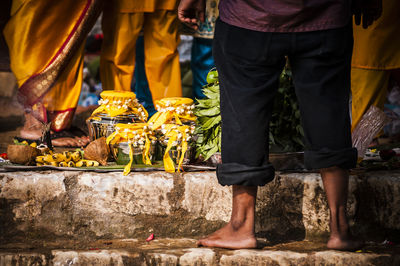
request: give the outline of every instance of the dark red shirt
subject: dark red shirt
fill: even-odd
[[[252,30],[266,32],[298,32],[322,30],[342,27],[349,23],[351,18],[351,0],[220,0],[219,9],[220,19],[228,24]]]

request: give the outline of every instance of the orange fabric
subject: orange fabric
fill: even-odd
[[[130,91],[131,82],[134,71],[136,39],[143,28],[145,55],[145,68],[150,90],[154,101],[166,97],[180,97],[182,93],[180,68],[177,47],[180,41],[178,31],[178,23],[176,11],[158,10],[151,13],[120,13],[116,7],[104,10],[102,23],[104,38],[101,55],[100,71],[103,88],[105,90]]]
[[[27,111],[31,111],[34,117],[42,122],[52,121],[52,129],[56,131],[62,130],[70,126],[78,101],[82,84],[82,79],[84,39],[92,24],[98,16],[102,2],[95,0],[55,1],[44,0],[38,1],[14,0],[12,4],[11,17],[4,30],[4,35],[8,45],[10,53],[11,68],[17,79],[19,88],[18,93],[18,99],[23,104]]]
[[[364,114],[369,108],[372,104],[373,105],[383,110],[383,108],[386,98],[390,75],[389,71],[371,70],[366,69],[352,68],[351,73],[352,106],[352,131],[353,131],[361,119]]]
[[[83,79],[84,48],[84,44],[82,44],[78,52],[74,54],[74,55],[64,71],[61,74],[57,82],[44,97],[43,102],[45,106],[48,111],[61,111],[76,108],[80,95]]]
[[[371,105],[383,109],[388,89],[389,80],[392,70],[400,68],[400,1],[396,0],[382,0],[383,10],[381,17],[366,29],[353,24],[354,43],[353,50],[351,79],[352,101],[352,131],[356,127],[364,114],[368,110]]]
[[[79,99],[81,91],[83,80],[84,47],[83,43],[77,53],[75,53],[55,84],[45,96],[43,100],[44,105],[49,114],[49,118],[52,122],[52,130],[56,131],[60,131],[70,127],[72,123],[73,118]]]
[[[383,11],[381,17],[365,30],[360,26],[353,25],[354,43],[352,62],[352,67],[362,68],[366,69],[385,70],[400,68],[400,0],[383,0]]]
[[[173,10],[177,9],[177,4],[178,6],[179,1],[175,0],[143,0],[139,1],[125,0],[119,0],[120,10],[120,12],[126,13],[139,12],[153,12],[157,10]]]
[[[41,71],[47,66],[57,53],[74,27],[77,19],[86,5],[87,0],[81,0],[69,1],[30,1],[14,0],[11,12],[11,17],[4,30],[4,34],[10,51],[11,68],[17,79],[18,85],[21,86],[27,79]]]

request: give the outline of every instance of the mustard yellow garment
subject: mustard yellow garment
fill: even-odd
[[[61,130],[69,125],[75,108],[77,104],[82,83],[83,49],[83,43],[85,36],[99,13],[101,1],[93,0],[58,1],[44,0],[38,1],[14,0],[12,4],[11,17],[4,30],[4,34],[10,53],[11,68],[17,80],[19,88],[18,95],[19,100],[27,110],[32,110],[35,117],[43,122],[47,122],[48,118],[55,119],[52,125],[53,130]],[[33,106],[44,106],[45,110],[35,114],[37,109]]]
[[[177,48],[179,42],[177,14],[175,10],[161,10],[157,9],[153,12],[149,13],[138,12],[134,13],[125,13],[121,11],[121,5],[113,5],[111,1],[104,11],[102,24],[104,36],[103,46],[102,47],[100,69],[103,90],[130,91],[131,81],[133,76],[135,59],[135,47],[137,38],[143,27],[145,55],[145,68],[150,90],[152,94],[153,101],[167,97],[181,96],[182,92],[179,59]],[[148,1],[135,1],[144,3]]]
[[[359,122],[364,114],[368,109],[372,105],[376,106],[382,109],[385,102],[389,80],[390,73],[386,71],[372,70],[352,68],[351,75],[352,101],[352,130],[354,130],[356,126]]]
[[[352,62],[351,82],[352,98],[352,129],[353,131],[362,116],[372,104],[382,110],[384,105],[388,89],[389,79],[391,70],[400,68],[400,1],[396,0],[383,0],[383,9],[382,16],[365,30],[360,26],[353,25],[354,42]]]
[[[178,1],[174,0],[145,0],[141,1],[123,0],[118,2],[120,2],[121,8],[120,7],[121,12],[127,13],[140,12],[153,12],[157,10],[175,10],[177,7]]]
[[[383,10],[381,17],[365,30],[360,26],[353,25],[354,45],[352,61],[352,67],[368,69],[383,70],[400,68],[400,0],[382,0]]]
[[[52,129],[55,131],[60,131],[67,128],[71,125],[73,118],[79,99],[83,81],[84,46],[83,43],[79,50],[75,54],[65,69],[60,75],[56,83],[44,97],[43,103],[49,114],[49,120],[52,121]]]

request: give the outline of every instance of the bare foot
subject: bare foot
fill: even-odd
[[[229,223],[206,238],[199,240],[197,244],[200,246],[227,248],[232,249],[255,248],[257,247],[257,243],[254,232],[254,226],[255,206],[257,191],[257,187],[233,185],[232,190],[233,198],[231,219]]]
[[[327,247],[330,249],[340,250],[345,251],[354,251],[360,249],[364,245],[362,241],[355,240],[349,239],[343,239],[335,238],[331,237],[328,241],[327,243]]]
[[[24,127],[25,128],[21,129],[20,133],[19,133],[21,137],[26,139],[33,140],[37,140],[41,138],[42,134],[42,130],[40,129],[27,129]]]
[[[60,147],[85,147],[90,141],[89,137],[88,136],[76,137],[78,136],[74,137],[64,137],[52,139],[52,142],[53,146]],[[25,139],[32,140],[39,140],[42,136],[42,131],[40,130],[34,130],[36,129],[30,130],[22,129],[20,132],[20,136]]]
[[[39,140],[42,136],[43,125],[38,121],[31,116],[26,115],[26,121],[24,125],[19,134],[22,138],[30,140]],[[88,136],[83,136],[81,137],[75,136],[73,137],[61,137],[52,139],[52,145],[58,147],[83,147],[89,144],[90,140]]]
[[[87,145],[90,142],[88,137],[85,136],[83,137],[67,138],[69,137],[53,139],[52,142],[53,145],[57,147],[83,147]]]
[[[245,232],[241,228],[235,229],[232,225],[230,221],[227,225],[205,238],[199,240],[197,243],[198,246],[213,247],[225,248],[232,249],[242,249],[257,248],[257,242],[255,237],[253,233]]]
[[[349,230],[349,224],[347,220],[346,205],[347,207],[348,181],[348,171],[337,167],[333,167],[329,168],[321,169],[321,174],[327,197],[330,214],[330,229],[331,233],[330,238],[327,243],[327,247],[330,249],[354,251],[362,247],[363,243],[360,241],[354,240]]]
[[[20,132],[20,136],[23,138],[31,140],[35,140],[40,139],[42,135],[43,125],[35,118],[29,113],[25,113],[25,120],[24,125]]]

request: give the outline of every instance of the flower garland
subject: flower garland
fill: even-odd
[[[180,97],[174,97],[170,98],[164,98],[160,100],[156,101],[155,107],[158,112],[156,113],[150,118],[149,123],[152,123],[152,129],[154,130],[160,128],[164,124],[176,124],[181,125],[183,124],[181,120],[192,121],[196,121],[196,116],[192,113],[195,106],[192,99],[188,98]]]
[[[181,153],[178,160],[178,164],[177,168],[179,173],[185,156],[185,154],[188,149],[188,143],[191,139],[193,133],[194,133],[195,128],[194,126],[170,124],[163,124],[161,127],[161,131],[163,134],[165,141],[168,141],[166,149],[163,158],[164,165],[165,171],[171,173],[175,172],[175,166],[174,162],[171,157],[169,151],[174,147]]]
[[[100,94],[101,98],[98,103],[100,105],[92,114],[92,116],[98,113],[106,113],[108,116],[113,117],[124,114],[134,114],[138,116],[141,122],[147,122],[148,114],[146,110],[138,101],[136,97],[135,93],[131,92],[104,91]]]
[[[133,161],[133,148],[137,147],[142,150],[143,161],[147,165],[151,165],[150,152],[150,146],[155,143],[156,139],[154,132],[150,129],[146,123],[136,123],[132,124],[117,124],[115,127],[116,131],[115,131],[106,139],[107,145],[123,142],[128,142],[129,146],[129,156],[130,160],[128,164],[125,166],[123,174],[126,175],[130,172]]]

